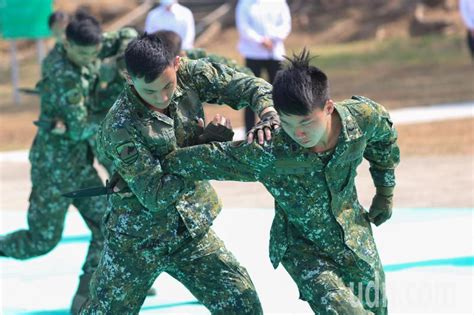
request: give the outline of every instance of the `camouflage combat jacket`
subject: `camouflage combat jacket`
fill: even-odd
[[[61,53],[63,45],[62,43],[58,42],[56,42],[53,48],[49,51],[47,55],[43,60],[41,64],[41,77],[45,77],[47,75],[48,71],[53,64],[60,58],[62,57],[62,53]]]
[[[157,239],[165,243],[175,238],[179,224],[184,224],[187,231],[194,237],[207,230],[220,210],[220,203],[215,192],[207,181],[193,181],[186,183],[172,176],[163,176],[160,159],[177,148],[195,145],[202,130],[197,123],[198,118],[204,118],[202,103],[229,104],[234,110],[249,106],[257,113],[272,105],[271,96],[271,85],[258,78],[247,76],[223,65],[210,63],[202,60],[194,61],[182,58],[177,75],[177,87],[165,115],[149,109],[135,93],[133,87],[127,86],[107,115],[98,134],[98,144],[99,154],[111,160],[115,168],[128,185],[131,191],[110,196],[111,208],[106,225],[108,229],[142,238]]]
[[[39,88],[41,101],[39,119],[40,125],[32,147],[30,151],[30,162],[56,169],[66,169],[82,163],[89,163],[92,158],[87,147],[87,139],[96,133],[100,121],[96,121],[91,113],[94,108],[93,96],[97,81],[96,66],[83,67],[77,66],[67,58],[65,48],[61,45],[57,45],[57,57],[52,58],[45,71],[42,79],[37,86]],[[131,32],[127,30],[104,34],[103,45],[100,54],[100,59],[115,54],[120,47],[129,41]],[[66,133],[59,135],[51,132],[51,128],[58,119],[66,124]]]
[[[215,143],[182,149],[172,153],[164,160],[163,167],[165,172],[196,180],[207,179],[246,181],[260,181],[275,199],[275,217],[272,225],[270,241],[270,258],[276,269],[290,243],[293,236],[306,238],[316,245],[321,255],[330,257],[343,265],[354,264],[365,270],[376,267],[378,256],[367,213],[358,202],[354,180],[356,175],[356,169],[364,157],[370,162],[370,170],[375,186],[391,187],[395,185],[394,169],[399,161],[399,150],[396,142],[397,134],[385,109],[377,103],[362,97],[355,97],[336,104],[336,109],[341,118],[342,128],[338,143],[330,157],[324,157],[300,146],[281,130],[275,134],[272,141],[262,146],[237,142]]]

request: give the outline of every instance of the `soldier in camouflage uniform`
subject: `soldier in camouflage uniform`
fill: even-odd
[[[397,135],[387,112],[381,105],[364,97],[357,96],[335,104],[329,97],[327,77],[323,72],[309,64],[310,58],[306,51],[295,57],[287,68],[279,72],[274,83],[273,96],[275,107],[280,115],[284,131],[276,132],[271,143],[266,143],[262,146],[237,142],[216,143],[180,149],[170,154],[163,162],[163,170],[168,174],[179,175],[189,180],[209,180],[260,181],[275,198],[275,215],[270,236],[270,258],[275,269],[281,262],[298,286],[301,299],[308,301],[315,314],[387,314],[384,284],[384,274],[373,237],[370,223],[381,224],[391,216],[393,189],[395,185],[394,169],[399,161],[399,150],[396,143]],[[370,170],[377,192],[369,212],[358,203],[354,181],[357,167],[364,157],[370,162]]]
[[[110,200],[111,207],[104,220],[106,241],[100,262],[91,282],[91,295],[80,314],[137,314],[145,298],[146,291],[160,273],[166,272],[182,283],[214,314],[262,314],[261,306],[253,284],[248,274],[210,228],[221,207],[220,202],[215,192],[207,181],[185,182],[170,176],[161,176],[160,159],[178,147],[186,147],[212,140],[224,140],[227,136],[211,123],[204,131],[197,121],[204,119],[202,103],[206,102],[229,105],[236,109],[250,105],[261,117],[274,111],[271,100],[271,86],[263,80],[245,75],[223,65],[210,63],[202,60],[193,61],[173,55],[156,35],[145,34],[142,38],[133,41],[127,48],[125,55],[129,84],[109,112],[101,127],[98,138],[99,152],[113,161],[114,166],[127,185],[120,193],[111,195]]]
[[[103,185],[92,163],[93,157],[87,140],[98,130],[98,125],[91,120],[88,109],[88,103],[91,97],[91,90],[96,81],[96,75],[88,67],[99,55],[112,56],[118,49],[124,40],[119,33],[102,36],[101,30],[97,22],[91,17],[71,21],[66,30],[67,41],[57,50],[60,55],[46,70],[44,77],[39,86],[41,95],[40,128],[37,133],[30,151],[32,189],[29,200],[28,217],[28,229],[16,231],[0,237],[0,255],[20,259],[28,259],[48,253],[57,245],[61,238],[66,213],[71,201],[61,196],[61,192],[73,190],[83,186],[91,186]],[[92,233],[92,237],[89,247],[78,289],[74,298],[71,312],[76,313],[88,294],[88,283],[97,265],[103,245],[103,236],[101,232],[101,220],[107,206],[106,198],[101,198],[72,200],[72,204],[77,208]]]
[[[218,63],[223,64],[240,72],[253,76],[253,72],[249,68],[239,64],[233,59],[225,57],[220,55],[208,53],[205,49],[201,48],[195,48],[191,49],[181,50],[182,44],[182,40],[180,36],[176,32],[167,30],[162,30],[154,33],[163,41],[167,44],[170,50],[177,56],[186,57],[191,60],[204,59],[210,62]]]
[[[131,28],[124,28],[116,32],[103,33],[103,42],[110,46],[114,44],[117,37],[121,38],[121,43],[115,55],[108,58],[102,53],[92,62],[86,66],[91,77],[94,77],[90,84],[92,88],[92,96],[86,105],[88,108],[89,121],[95,124],[100,124],[122,90],[125,81],[120,72],[123,68],[123,52],[128,42],[137,36],[137,32]],[[65,13],[57,11],[50,16],[49,25],[53,32],[56,39],[56,44],[50,52],[42,62],[42,78],[47,72],[57,60],[62,58],[63,45],[60,30],[57,21],[62,21]],[[88,138],[94,157],[98,158],[99,163],[111,174],[112,170],[110,163],[106,160],[100,159],[97,154],[95,135]],[[89,18],[87,14],[79,10],[74,16],[75,19]],[[111,47],[103,49],[106,53]],[[112,48],[117,50],[117,47]]]

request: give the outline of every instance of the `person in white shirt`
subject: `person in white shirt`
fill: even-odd
[[[461,15],[464,22],[468,30],[467,31],[467,41],[469,49],[470,49],[471,57],[474,63],[474,0],[460,0],[459,6]]]
[[[267,70],[269,83],[272,83],[285,53],[284,41],[291,31],[291,17],[288,5],[285,0],[239,0],[236,10],[236,22],[239,35],[239,41],[238,48],[240,53],[244,56],[246,66],[252,70],[257,77],[260,77],[263,69]],[[245,121],[247,132],[255,123],[255,117],[253,112],[245,110]]]
[[[182,49],[188,49],[193,48],[195,33],[195,29],[194,18],[191,10],[181,5],[175,0],[160,0],[160,5],[149,12],[146,18],[144,31],[148,33],[153,33],[160,30],[168,30],[176,32],[182,39]]]

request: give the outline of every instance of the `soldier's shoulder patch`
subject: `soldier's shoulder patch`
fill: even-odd
[[[135,162],[137,160],[138,156],[138,151],[134,142],[132,141],[128,141],[118,145],[115,149],[118,156],[123,162],[127,164],[131,164]]]
[[[81,102],[83,97],[82,92],[80,89],[76,88],[66,92],[65,96],[68,103],[73,105],[77,104]]]

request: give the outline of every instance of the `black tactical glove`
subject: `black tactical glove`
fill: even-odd
[[[258,138],[258,142],[263,145],[264,140],[270,140],[272,131],[279,128],[281,124],[279,116],[276,111],[269,111],[262,115],[261,119],[255,126],[251,128],[247,134],[247,142],[249,143],[253,142],[254,139]]]
[[[378,226],[380,225],[390,218],[392,214],[393,200],[393,193],[394,187],[376,187],[376,194],[373,199],[369,212],[369,218],[371,222]]]
[[[198,137],[198,143],[201,144],[208,143],[214,141],[221,142],[232,141],[234,134],[233,130],[228,128],[222,124],[218,124],[216,125],[212,123],[209,123],[205,129],[204,129],[202,134]]]

